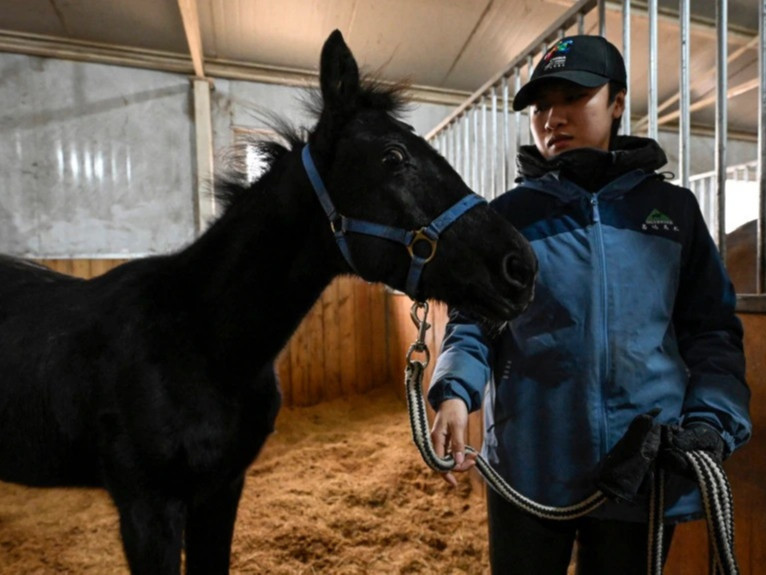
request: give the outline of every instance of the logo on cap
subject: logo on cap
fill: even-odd
[[[570,50],[574,40],[568,39],[559,41],[548,51],[544,57],[545,64],[544,71],[551,69],[560,68],[564,67],[566,63],[566,55]]]
[[[544,58],[547,61],[551,59],[555,55],[564,55],[568,53],[574,41],[571,38],[566,40],[558,41],[556,45],[551,48],[547,53]]]

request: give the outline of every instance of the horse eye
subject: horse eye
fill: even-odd
[[[386,149],[383,154],[382,162],[385,167],[392,168],[396,167],[402,163],[405,159],[405,152],[401,148],[396,146],[393,146]]]

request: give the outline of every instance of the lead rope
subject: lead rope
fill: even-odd
[[[734,540],[733,509],[731,489],[723,468],[704,451],[695,451],[685,454],[695,471],[703,498],[711,547],[711,575],[738,575],[739,571],[734,554]],[[422,391],[423,372],[430,362],[430,352],[425,340],[427,330],[431,327],[427,320],[429,306],[427,302],[414,302],[409,315],[418,329],[417,339],[410,347],[406,356],[405,385],[409,416],[413,440],[426,464],[435,471],[444,472],[452,470],[456,464],[452,455],[441,457],[435,453],[430,435],[428,419]],[[504,499],[539,518],[558,520],[575,519],[589,514],[608,500],[605,494],[598,490],[591,496],[570,506],[560,507],[543,505],[528,498],[511,487],[476,449],[467,445],[464,452],[476,455],[476,467],[487,483]],[[647,575],[661,575],[663,570],[664,471],[656,466],[650,496]],[[417,353],[425,355],[423,360],[412,358]],[[421,318],[418,310],[423,310]]]

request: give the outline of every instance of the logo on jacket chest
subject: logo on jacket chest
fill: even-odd
[[[659,210],[655,208],[649,214],[642,225],[642,230],[665,231],[678,232],[680,231],[671,218]]]

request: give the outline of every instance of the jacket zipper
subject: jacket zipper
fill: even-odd
[[[594,193],[590,200],[593,212],[594,230],[596,234],[596,245],[598,256],[597,262],[601,273],[601,319],[602,323],[600,336],[597,340],[597,345],[602,351],[602,371],[600,384],[601,398],[601,411],[602,423],[600,432],[601,450],[601,456],[605,456],[607,443],[608,429],[606,406],[606,387],[610,371],[610,354],[608,332],[608,295],[605,250],[598,198],[598,194]]]

